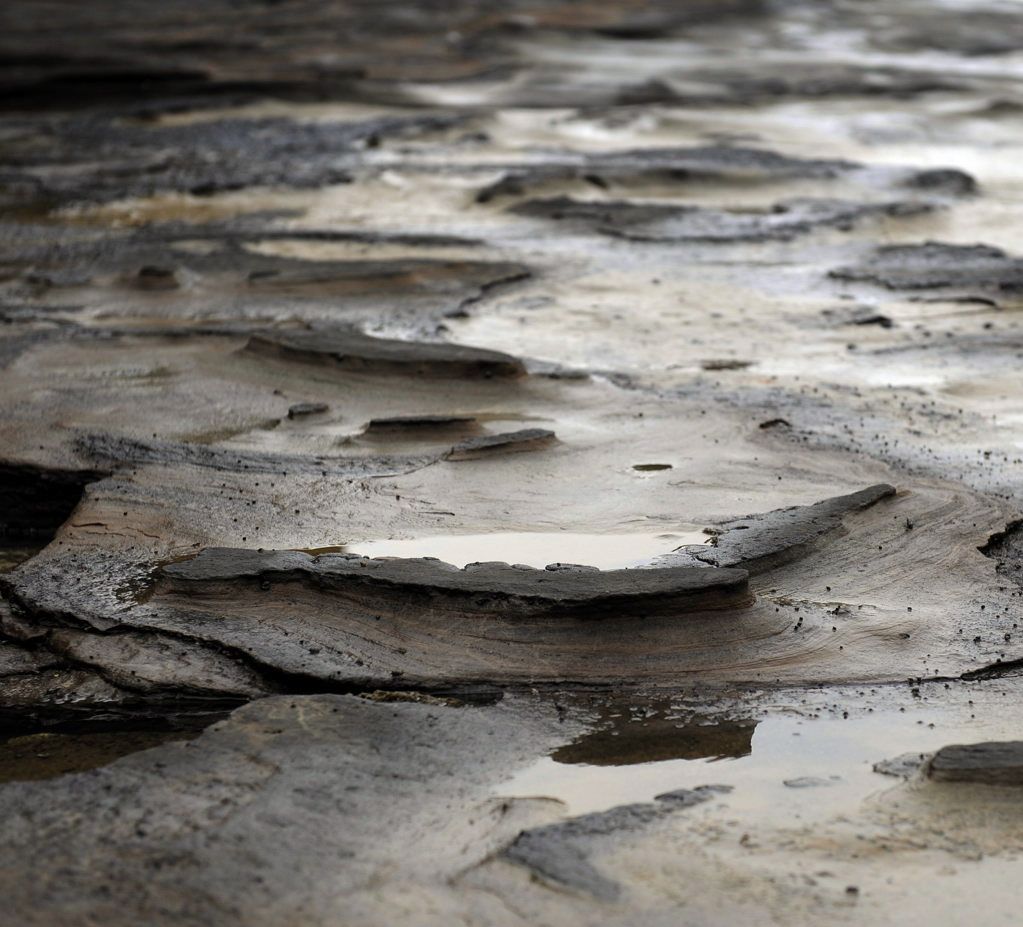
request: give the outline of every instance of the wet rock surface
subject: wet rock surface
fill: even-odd
[[[1022,17],[1008,2],[681,0],[254,4],[9,2],[0,9],[0,883],[9,919],[34,925],[521,924],[871,924],[1014,922],[1022,821],[1017,785],[1023,571],[1020,396]]]
[[[545,429],[523,429],[515,432],[489,435],[470,438],[456,444],[447,455],[449,460],[468,460],[494,453],[527,451],[549,446],[555,441],[555,432]]]
[[[137,922],[137,917],[191,921],[221,917],[226,906],[240,922],[267,923],[297,878],[329,878],[349,899],[349,913],[372,911],[370,882],[402,842],[419,843],[416,879],[424,883],[457,876],[537,815],[537,810],[491,799],[486,788],[488,771],[525,753],[525,743],[543,743],[550,735],[537,723],[530,732],[512,721],[502,709],[453,709],[410,703],[374,703],[350,697],[322,696],[256,702],[195,740],[128,757],[106,768],[51,782],[10,784],[3,791],[5,873],[14,874],[14,860],[27,854],[52,875],[32,883],[9,878],[4,886],[13,905],[27,912],[27,921],[83,923],[100,913],[112,924]],[[255,864],[261,875],[240,897],[233,886],[241,866]],[[474,824],[450,820],[447,809],[453,802],[474,810]],[[451,839],[467,846],[458,862],[443,851]],[[325,818],[318,809],[327,800],[343,817]],[[477,761],[469,779],[463,777],[464,760],[473,754]],[[386,817],[376,816],[377,794],[391,808]],[[77,810],[89,806],[92,825],[84,825]],[[396,791],[395,761],[406,770]],[[507,735],[514,728],[522,738],[517,747]],[[191,806],[186,819],[180,817],[182,798]],[[364,825],[367,812],[376,818],[371,828]],[[317,864],[307,852],[315,842]],[[429,796],[419,789],[428,780]],[[240,853],[253,861],[242,865]]]

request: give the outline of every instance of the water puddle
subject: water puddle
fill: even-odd
[[[629,719],[624,713],[609,717],[610,723],[555,751],[549,758],[559,764],[596,766],[600,767],[631,766],[677,760],[716,760],[748,756],[752,749],[752,737],[757,724],[752,721],[697,721],[681,724],[670,718],[656,718],[639,722]]]
[[[542,568],[551,563],[570,563],[592,566],[602,569],[620,569],[640,566],[683,545],[707,543],[707,536],[700,527],[688,526],[682,529],[667,532],[649,533],[597,534],[564,532],[510,532],[464,535],[448,535],[407,539],[364,541],[349,544],[346,550],[370,557],[433,557],[460,567],[473,562],[500,561]]]
[[[109,731],[86,733],[39,733],[11,738],[0,743],[0,783],[42,780],[105,766],[118,758],[172,741],[189,739],[195,736],[195,732],[162,729],[154,730]]]
[[[622,804],[651,801],[658,794],[712,783],[734,787],[725,800],[730,811],[750,821],[783,827],[855,812],[867,797],[894,787],[899,780],[874,771],[873,764],[905,754],[926,754],[952,743],[1018,739],[1018,727],[1011,718],[988,717],[936,724],[922,719],[920,711],[885,710],[854,718],[804,718],[782,715],[754,722],[728,722],[721,724],[660,720],[654,725],[624,721],[587,735],[516,773],[500,790],[502,797],[550,797],[563,801],[570,816],[600,811]]]

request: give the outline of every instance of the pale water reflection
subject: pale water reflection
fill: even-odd
[[[347,551],[371,557],[433,557],[460,567],[473,562],[500,561],[542,568],[551,563],[568,563],[592,566],[602,569],[620,569],[640,566],[681,546],[707,543],[708,537],[699,526],[686,526],[681,529],[654,533],[621,533],[611,534],[556,532],[502,532],[483,534],[446,535],[408,539],[361,541],[346,545]]]

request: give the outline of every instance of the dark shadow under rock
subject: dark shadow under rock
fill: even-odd
[[[193,466],[222,471],[281,474],[333,475],[351,477],[390,475],[414,471],[438,460],[440,455],[354,457],[293,455],[277,454],[182,442],[153,440],[147,442],[121,436],[102,434],[85,434],[76,440],[76,450],[85,457],[110,468],[143,464],[154,464],[176,466]]]
[[[63,780],[10,783],[0,790],[0,885],[11,924],[103,924],[116,927],[171,923],[241,925],[268,924],[267,915],[300,884],[306,912],[315,903],[330,923],[377,923],[380,909],[365,898],[368,883],[398,894],[411,883],[442,886],[551,814],[544,803],[494,798],[494,786],[508,770],[524,764],[552,743],[553,713],[543,704],[462,708],[405,701],[373,702],[351,696],[266,698],[242,707],[186,744],[169,743]]]
[[[15,544],[29,540],[42,544],[49,540],[79,502],[86,485],[102,478],[103,474],[92,470],[72,470],[14,463],[0,463],[0,546]]]

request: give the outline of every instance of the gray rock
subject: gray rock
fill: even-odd
[[[353,329],[336,328],[328,330],[299,332],[276,332],[253,335],[244,349],[250,354],[337,367],[341,369],[369,373],[462,378],[518,377],[525,374],[525,368],[519,360],[501,352],[443,343],[402,341],[372,337]]]
[[[517,214],[572,222],[593,231],[637,241],[683,241],[721,243],[788,240],[823,227],[847,229],[862,218],[882,216],[911,216],[930,211],[931,205],[921,202],[870,203],[803,199],[779,202],[772,208],[760,211],[712,209],[701,207],[637,203],[626,201],[594,202],[574,200],[568,196],[526,201],[512,209]]]
[[[841,528],[843,518],[895,495],[895,488],[887,484],[877,484],[854,493],[827,499],[809,506],[797,506],[735,520],[721,524],[713,546],[683,548],[687,553],[660,558],[654,563],[684,562],[688,559],[718,567],[741,567],[755,574],[767,571],[792,560],[804,553],[818,540]]]
[[[773,151],[739,146],[720,146],[715,145],[686,148],[654,148],[578,155],[571,159],[562,154],[553,154],[544,164],[520,165],[507,169],[500,179],[482,188],[477,195],[477,202],[484,203],[503,197],[522,196],[547,184],[581,180],[596,186],[656,181],[678,184],[705,182],[710,179],[748,182],[766,182],[797,178],[832,178],[856,169],[855,163],[836,159],[807,159],[790,157]]]
[[[909,779],[916,775],[929,759],[929,754],[921,753],[905,753],[892,758],[880,761],[873,765],[873,771],[880,774]]]
[[[957,245],[930,241],[919,245],[893,245],[880,248],[859,264],[833,270],[830,276],[842,280],[871,283],[895,290],[957,289],[976,290],[983,292],[1016,291],[1023,288],[1023,259],[1010,256],[1001,249],[986,245]]]
[[[0,787],[0,885],[10,923],[78,927],[99,922],[115,927],[157,924],[253,927],[317,913],[317,923],[380,923],[381,908],[367,905],[365,886],[384,892],[413,884],[441,887],[497,850],[539,819],[537,803],[493,798],[493,787],[507,768],[521,765],[553,742],[547,708],[513,711],[503,706],[455,708],[401,701],[372,702],[350,696],[320,695],[263,699],[242,708],[192,742],[170,744],[122,758],[108,766],[50,781],[11,783]]]
[[[940,749],[931,759],[927,767],[927,774],[933,780],[943,782],[976,783],[1009,786],[1023,786],[1023,741],[1008,741],[946,746]]]
[[[474,416],[454,415],[409,415],[373,419],[367,424],[367,433],[386,432],[403,432],[416,433],[470,428],[476,424],[477,420]]]
[[[238,659],[188,640],[155,633],[125,632],[105,635],[65,629],[51,632],[47,640],[54,652],[79,665],[102,667],[104,677],[110,682],[127,690],[153,693],[164,691],[182,694],[209,694],[250,697],[267,694],[275,689],[272,684]]]
[[[380,608],[415,608],[416,597],[429,597],[434,609],[444,602],[448,607],[464,609],[466,616],[474,612],[532,616],[580,613],[595,619],[606,613],[621,613],[623,609],[636,614],[681,614],[696,607],[742,607],[750,602],[745,571],[735,569],[706,570],[686,567],[646,570],[555,570],[555,571],[513,567],[503,563],[475,563],[472,569],[461,569],[434,559],[369,559],[349,554],[322,554],[317,557],[298,551],[259,551],[222,548],[205,550],[194,558],[167,565],[162,570],[161,592],[168,595],[201,596],[223,584],[235,585],[240,596],[251,591],[272,591],[274,583],[298,583],[326,596],[347,596],[357,591],[375,601]],[[260,584],[270,584],[270,590],[260,590]]]
[[[144,441],[115,435],[95,434],[82,434],[76,442],[76,449],[86,458],[110,469],[119,466],[145,464],[198,467],[212,470],[271,474],[300,473],[355,477],[379,476],[413,471],[438,460],[438,455],[401,456],[397,455],[351,457],[278,454],[159,439]]]
[[[453,446],[447,455],[447,459],[455,461],[473,459],[494,454],[537,450],[552,444],[556,437],[552,430],[532,428],[513,432],[485,435],[469,438]]]
[[[657,820],[711,799],[717,795],[731,790],[725,786],[704,786],[691,790],[679,790],[658,795],[653,802],[619,806],[606,811],[583,815],[558,823],[525,831],[502,853],[502,858],[525,867],[538,877],[557,886],[584,893],[603,901],[614,901],[621,895],[619,883],[601,872],[589,859],[590,848],[601,841],[614,838],[619,833],[640,829]]]

